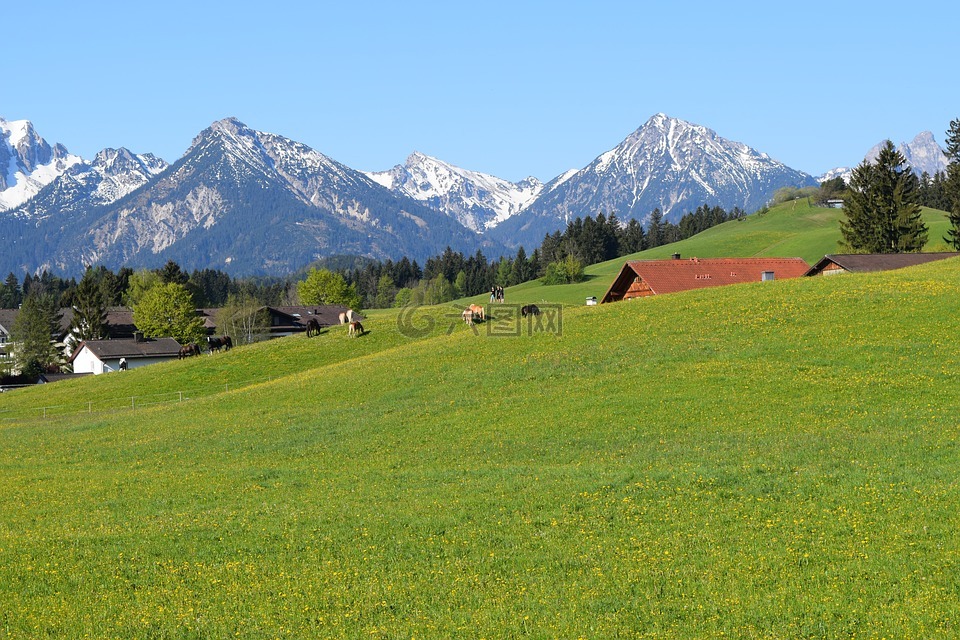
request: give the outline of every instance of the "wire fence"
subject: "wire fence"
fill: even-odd
[[[33,420],[55,419],[86,414],[109,414],[121,412],[131,412],[161,405],[174,405],[209,397],[241,388],[273,381],[275,377],[267,377],[228,382],[183,390],[132,396],[116,396],[91,400],[80,400],[66,404],[6,409],[0,409],[0,422],[17,422]]]

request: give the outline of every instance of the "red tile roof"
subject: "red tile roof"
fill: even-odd
[[[627,261],[602,300],[606,302],[622,299],[634,279],[639,278],[649,287],[653,294],[663,294],[702,288],[749,282],[760,282],[764,272],[773,272],[775,279],[787,279],[803,276],[809,268],[808,264],[800,258],[720,258],[704,259],[693,258],[689,259],[649,260]]]

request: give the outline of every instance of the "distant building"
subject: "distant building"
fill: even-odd
[[[80,343],[70,359],[74,373],[89,373],[98,374],[119,371],[121,360],[125,360],[128,370],[177,358],[182,345],[173,338],[149,339],[135,338],[130,339],[96,340],[84,341]]]
[[[277,337],[306,331],[307,323],[312,319],[316,319],[322,328],[339,324],[339,315],[348,311],[347,307],[338,305],[318,305],[302,306],[285,306],[267,307],[271,321],[271,337]]]
[[[677,292],[694,289],[770,280],[796,278],[805,274],[810,266],[800,258],[746,258],[682,259],[676,253],[671,260],[638,260],[626,262],[602,299],[601,303]]]
[[[826,255],[806,272],[804,276],[831,275],[853,272],[871,272],[893,270],[960,256],[959,252],[939,252],[931,253],[864,254],[830,254]]]
[[[0,309],[0,359],[9,357],[10,336],[18,310],[12,309]]]
[[[20,312],[20,309],[0,309],[0,359],[6,358],[10,357],[11,347],[11,335],[13,327]],[[63,350],[68,340],[74,313],[72,308],[62,308],[60,311],[60,328],[59,333],[55,336],[51,336],[57,348]]]

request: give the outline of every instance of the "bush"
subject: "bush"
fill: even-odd
[[[545,275],[542,280],[543,284],[547,285],[568,284],[582,281],[584,278],[584,268],[581,262],[571,255],[567,255],[564,259],[548,264]]]

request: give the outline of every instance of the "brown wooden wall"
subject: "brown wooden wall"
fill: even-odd
[[[623,297],[623,300],[653,295],[654,293],[647,283],[640,277],[636,277],[634,281],[626,291]]]

